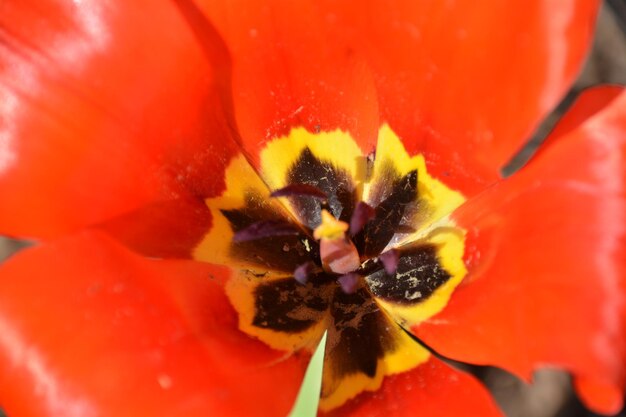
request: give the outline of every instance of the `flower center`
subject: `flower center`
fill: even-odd
[[[289,351],[314,348],[324,331],[328,331],[325,357],[321,407],[327,409],[337,407],[364,391],[377,389],[386,375],[407,371],[427,361],[429,353],[411,339],[405,331],[441,310],[466,271],[462,260],[464,233],[446,216],[465,199],[428,174],[422,156],[410,157],[399,140],[388,127],[382,127],[374,158],[365,156],[349,135],[339,132],[312,134],[301,129],[295,130],[287,137],[271,141],[261,156],[260,177],[243,157],[234,159],[226,173],[226,188],[221,196],[206,200],[213,215],[212,228],[196,250],[195,258],[228,266],[233,274],[226,284],[227,294],[239,317],[239,328],[274,348]]]
[[[321,262],[325,271],[340,274],[346,274],[354,272],[359,268],[360,264],[359,254],[355,246],[346,234],[349,227],[347,223],[337,220],[326,210],[322,210],[321,216],[322,220],[321,224],[314,230],[314,237],[319,240]]]

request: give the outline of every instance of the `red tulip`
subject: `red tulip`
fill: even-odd
[[[258,290],[239,285],[242,275],[256,283],[275,282],[274,270],[287,265],[290,290],[277,295],[322,293],[329,305],[350,297],[354,315],[380,314],[388,323],[370,334],[357,331],[348,355],[327,357],[325,391],[350,391],[350,375],[364,375],[362,366],[345,372],[359,357],[374,360],[374,377],[324,410],[323,414],[350,416],[500,415],[485,389],[471,376],[450,367],[412,341],[393,320],[441,355],[460,361],[498,366],[527,379],[538,367],[551,366],[569,370],[581,399],[596,412],[615,413],[621,408],[626,375],[625,299],[625,214],[626,96],[619,87],[601,87],[584,92],[531,162],[510,178],[501,179],[500,169],[568,89],[587,51],[598,4],[594,0],[490,2],[396,1],[208,1],[21,0],[0,5],[0,233],[38,242],[0,266],[0,404],[10,416],[277,416],[289,413],[320,328],[343,344],[338,318],[327,305],[318,324],[305,324],[280,299],[266,311]],[[326,155],[333,176],[349,147],[371,174],[351,172],[346,178],[389,187],[398,177],[383,175],[382,155],[388,155],[393,167],[425,161],[411,181],[416,198],[388,205],[354,186],[352,202],[364,201],[361,217],[351,219],[352,208],[337,213],[337,179],[323,190],[318,172],[302,170],[305,179],[263,190],[275,210],[239,223],[247,187],[274,183],[313,142],[312,156]],[[461,245],[455,272],[439,253],[442,241],[433,246],[433,276],[442,270],[454,284],[433,283],[436,305],[415,320],[413,296],[386,296],[372,284],[373,268],[384,277],[400,277],[408,252],[393,236],[421,236],[411,249],[429,241],[420,222],[386,224],[382,216],[406,204],[425,216],[421,203],[430,197],[428,217],[443,217]],[[342,225],[317,238],[342,251],[340,272],[330,252],[299,255],[304,261],[292,265],[287,243],[299,232],[311,237],[325,204]],[[297,216],[296,199],[315,199],[311,214]],[[282,334],[277,324],[293,319],[306,330]],[[248,257],[263,251],[266,272]],[[399,352],[409,359],[389,365],[388,354]],[[399,349],[384,350],[391,336]],[[382,346],[382,354],[371,356],[373,346]],[[364,263],[355,269],[355,255]],[[377,224],[382,234],[369,232]]]

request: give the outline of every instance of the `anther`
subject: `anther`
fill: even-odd
[[[381,254],[378,258],[382,263],[386,273],[389,275],[395,275],[398,266],[399,256],[398,251],[394,249],[385,252]]]
[[[261,239],[264,238],[278,236],[296,236],[299,234],[299,230],[292,224],[282,221],[269,220],[267,221],[262,221],[256,222],[243,229],[236,232],[233,237],[233,242],[238,243]]]
[[[371,220],[375,217],[375,209],[368,205],[366,202],[359,201],[356,206],[350,221],[350,235],[354,236]]]
[[[358,274],[353,272],[340,276],[337,280],[343,292],[347,294],[353,294],[358,288],[359,280],[360,278]]]
[[[290,184],[280,189],[274,191],[269,195],[272,197],[279,197],[302,196],[308,196],[313,197],[324,200],[327,199],[327,194],[323,191],[317,187],[307,184],[300,183],[296,184]]]
[[[315,268],[314,262],[308,261],[296,267],[294,271],[294,278],[299,284],[305,285],[308,281],[310,276],[313,272]]]

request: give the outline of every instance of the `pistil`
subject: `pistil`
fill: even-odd
[[[360,259],[357,249],[351,240],[346,236],[346,232],[349,228],[348,224],[342,221],[337,220],[328,211],[324,210],[321,212],[322,222],[314,231],[314,237],[320,241],[320,255],[323,268],[328,272],[339,274],[347,274],[358,269],[360,265]]]

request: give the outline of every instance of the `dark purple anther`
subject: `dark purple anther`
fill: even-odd
[[[317,198],[322,199],[327,199],[327,194],[320,189],[314,186],[306,184],[290,184],[285,187],[274,191],[269,195],[272,197],[279,197],[302,196],[308,196]]]
[[[302,264],[297,267],[294,271],[294,278],[299,284],[306,285],[310,276],[315,269],[315,265],[310,261]]]
[[[364,225],[375,217],[375,209],[370,206],[366,203],[362,202],[358,202],[356,206],[350,221],[350,235],[353,236],[357,234],[364,226]]]
[[[382,263],[384,267],[385,271],[388,275],[395,275],[398,265],[399,257],[398,250],[392,249],[379,255],[379,259]]]
[[[247,227],[236,232],[233,237],[233,242],[238,243],[276,236],[296,236],[299,234],[299,230],[293,225],[283,221],[270,220],[268,221],[261,221],[254,223]]]
[[[344,293],[349,294],[353,294],[357,290],[360,276],[356,273],[353,272],[340,276],[337,281],[341,287]]]

